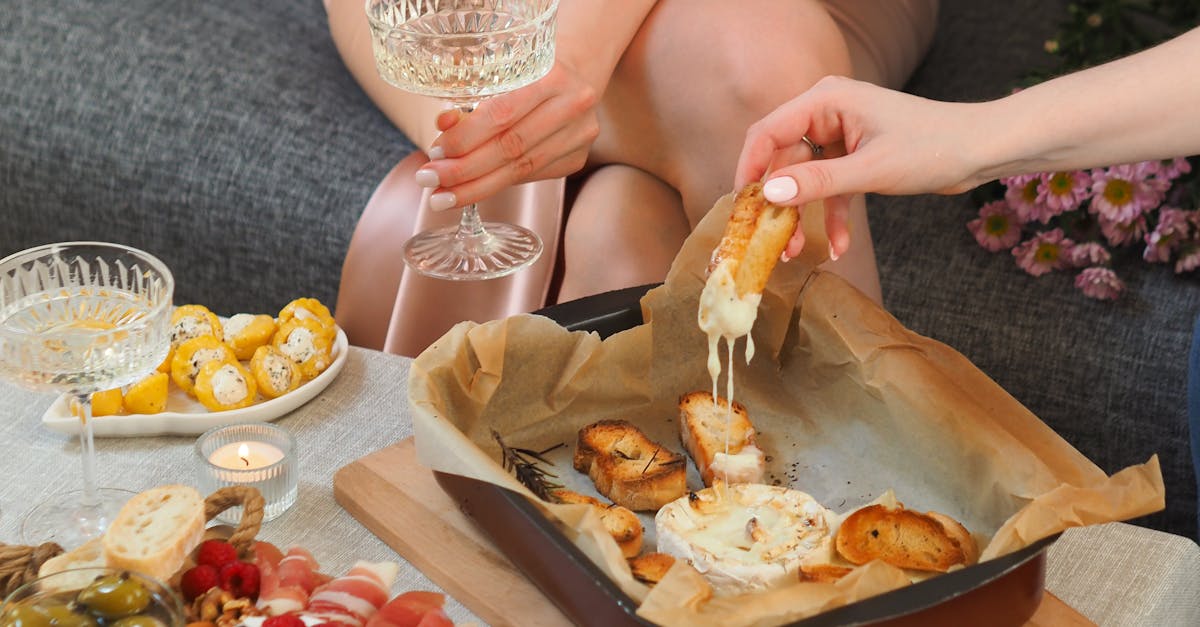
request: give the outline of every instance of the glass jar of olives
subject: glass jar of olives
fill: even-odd
[[[9,595],[0,609],[0,627],[182,627],[185,623],[182,601],[176,593],[165,584],[149,576],[125,570],[101,568],[84,568],[64,571],[43,577],[22,586]]]

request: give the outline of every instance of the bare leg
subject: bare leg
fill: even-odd
[[[620,64],[602,103],[601,134],[592,150],[594,163],[627,163],[651,173],[679,190],[690,223],[694,226],[720,196],[731,191],[733,172],[746,129],[756,120],[828,74],[852,74],[850,58],[843,34],[821,4],[813,0],[762,4],[770,10],[746,11],[744,5],[717,0],[662,0],[651,13]],[[881,299],[863,199],[853,201],[849,224],[854,238],[851,251],[831,266],[876,301]]]
[[[445,104],[435,99],[410,93],[389,85],[378,75],[371,46],[370,32],[362,1],[357,0],[325,0],[331,35],[345,65],[361,87],[381,111],[420,149],[427,150],[437,136],[435,121],[437,114],[446,108]]]
[[[564,238],[565,269],[558,300],[565,301],[620,288],[662,281],[690,229],[680,198],[676,190],[643,171],[625,165],[609,165],[601,168],[588,176],[571,207]]]

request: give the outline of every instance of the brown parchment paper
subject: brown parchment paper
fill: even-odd
[[[768,458],[768,480],[806,492],[840,515],[893,494],[910,509],[943,512],[961,521],[979,539],[985,559],[1005,554],[1069,527],[1127,519],[1162,509],[1164,493],[1157,457],[1108,477],[954,349],[912,332],[835,274],[813,268],[825,258],[809,251],[806,256],[778,266],[771,278],[753,332],[758,351],[749,365],[744,362],[740,342],[735,353],[735,398],[747,407]],[[597,495],[588,478],[570,464],[578,429],[597,420],[616,417],[633,421],[655,441],[680,452],[676,404],[681,393],[712,388],[706,366],[707,344],[695,321],[707,262],[728,218],[732,199],[724,197],[686,241],[665,283],[642,298],[644,324],[601,340],[593,333],[568,332],[548,319],[527,314],[485,324],[459,323],[413,362],[409,387],[419,459],[431,469],[485,480],[527,495],[558,521],[569,538],[640,605],[639,614],[659,624],[768,625],[791,621],[909,584],[910,574],[880,563],[867,564],[835,584],[802,583],[746,597],[713,597],[705,581],[690,567],[679,563],[653,590],[633,579],[616,545],[587,506],[543,504],[501,467],[497,432],[509,446],[545,451],[561,483],[574,490]],[[805,211],[806,251],[825,250],[820,205]],[[646,551],[654,548],[653,518],[645,513]],[[693,466],[689,465],[689,487],[703,487]]]

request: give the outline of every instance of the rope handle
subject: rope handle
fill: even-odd
[[[247,486],[229,486],[218,489],[205,499],[205,516],[208,521],[230,508],[242,506],[242,514],[240,522],[228,540],[235,548],[241,558],[252,558],[254,542],[263,520],[265,501],[258,489]],[[27,582],[35,580],[41,567],[48,560],[65,552],[57,543],[48,542],[37,546],[12,545],[0,543],[0,589],[5,597]]]
[[[8,545],[0,543],[0,584],[6,597],[22,585],[37,578],[39,569],[44,562],[64,552],[61,546],[51,541],[37,546]]]
[[[228,486],[218,489],[205,499],[205,512],[206,520],[212,521],[216,516],[230,508],[238,506],[242,507],[240,522],[227,541],[235,547],[240,558],[252,560],[254,542],[263,521],[265,501],[258,489],[247,486]]]

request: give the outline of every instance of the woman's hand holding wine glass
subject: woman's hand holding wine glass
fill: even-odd
[[[597,112],[598,90],[560,59],[544,78],[519,90],[489,98],[481,103],[470,115],[464,116],[456,110],[445,111],[437,120],[437,126],[443,133],[434,144],[431,155],[439,157],[426,164],[418,174],[418,182],[437,189],[430,201],[434,209],[444,209],[483,200],[509,186],[536,180],[567,176],[583,169],[590,149],[600,130]]]
[[[414,93],[444,99],[466,114],[487,98],[520,89],[548,75],[554,62],[557,0],[366,0],[365,10],[372,35],[372,45],[379,74],[387,83]],[[467,195],[460,197],[450,191],[437,198],[442,208],[464,205],[459,226],[419,233],[405,244],[405,263],[427,276],[453,280],[481,280],[505,276],[534,262],[541,255],[542,241],[533,231],[516,225],[482,221]],[[514,120],[521,116],[507,117],[502,104],[493,108],[493,119]],[[519,167],[530,171],[536,164],[527,160]],[[495,177],[480,189],[497,184],[499,179]],[[510,141],[520,141],[519,135],[510,135]]]

